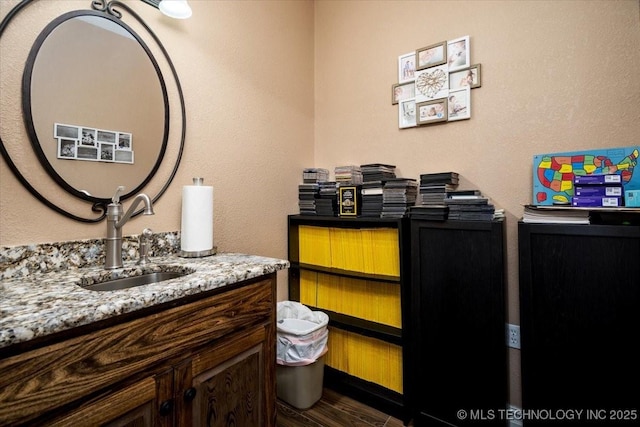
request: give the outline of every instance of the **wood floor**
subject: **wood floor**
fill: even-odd
[[[304,426],[319,427],[402,427],[403,423],[399,420],[350,398],[339,394],[324,387],[322,398],[309,409],[301,410],[291,406],[278,398],[277,419],[276,427],[300,427]]]

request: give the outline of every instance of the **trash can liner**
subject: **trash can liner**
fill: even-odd
[[[313,311],[300,303],[292,301],[283,301],[277,303],[277,351],[276,358],[278,364],[290,366],[302,366],[311,364],[327,352],[328,331],[327,327],[329,319],[328,314],[318,311]]]

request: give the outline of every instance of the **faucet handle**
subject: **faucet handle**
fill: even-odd
[[[125,187],[123,186],[118,186],[114,195],[112,198],[112,203],[116,204],[120,202],[120,193],[124,191]]]
[[[143,240],[147,240],[153,235],[153,231],[149,228],[145,228],[141,234],[141,238],[145,239]]]
[[[149,240],[153,234],[152,230],[146,227],[141,234],[139,238],[139,259],[137,263],[139,265],[145,265],[149,263],[149,257],[148,259],[150,248],[150,244]]]

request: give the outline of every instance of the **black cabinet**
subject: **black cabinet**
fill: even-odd
[[[640,415],[640,351],[638,347],[640,326],[640,227],[627,225],[582,225],[530,224],[518,223],[520,288],[522,389],[523,409],[534,411],[549,411],[552,415],[568,410],[582,411],[579,419],[570,425],[637,425]],[[566,420],[548,421],[523,420],[525,425],[567,425]]]
[[[498,410],[506,409],[508,398],[508,374],[505,332],[505,259],[504,242],[505,224],[502,219],[490,222],[472,221],[454,221],[436,222],[411,220],[411,290],[410,315],[416,339],[411,344],[410,358],[415,400],[413,404],[415,425],[464,425],[505,426],[505,421],[499,417]]]

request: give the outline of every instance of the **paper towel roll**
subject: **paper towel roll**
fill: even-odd
[[[209,251],[213,249],[213,187],[200,185],[183,186],[182,197],[181,240],[181,250],[185,253],[197,253]]]

